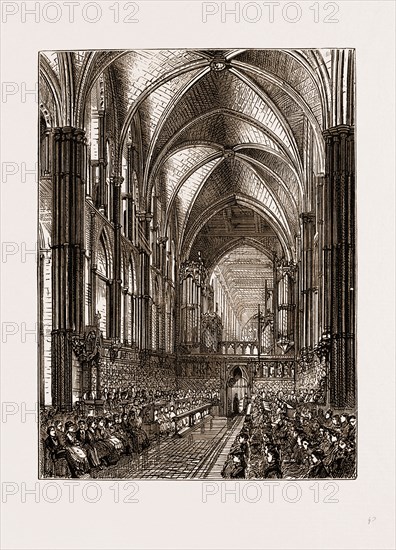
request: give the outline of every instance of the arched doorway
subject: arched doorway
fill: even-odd
[[[232,416],[238,414],[243,414],[246,410],[246,408],[251,396],[251,386],[248,375],[244,367],[238,365],[229,367],[225,390],[226,396],[227,412],[227,416]]]

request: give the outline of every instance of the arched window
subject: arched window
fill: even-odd
[[[106,244],[105,236],[102,234],[99,243],[97,251],[96,289],[96,312],[100,315],[99,324],[105,338],[108,337],[108,330],[109,308],[110,300],[109,298],[110,292],[111,257],[109,248]]]
[[[108,219],[112,222],[113,214],[112,210],[113,198],[113,191],[111,183],[112,165],[112,154],[111,144],[108,138],[106,141],[106,161],[107,159],[106,174],[105,192],[106,200],[106,214]]]
[[[136,295],[135,280],[136,282],[135,270],[132,258],[131,258],[127,267],[126,280],[124,286],[124,327],[121,332],[124,338],[124,342],[129,345],[133,345],[137,340],[137,335],[135,334],[136,326],[135,318],[136,312],[136,308],[135,303]]]
[[[41,114],[40,119],[40,176],[48,176],[50,173],[50,130],[47,126],[46,121],[43,114]]]
[[[123,235],[129,238],[128,225],[128,179],[129,175],[128,170],[128,160],[123,154],[122,161],[122,172],[123,180],[121,186],[121,220],[120,218],[121,226],[121,230]]]
[[[135,321],[134,323],[135,309],[135,273],[133,264],[131,259],[129,263],[128,272],[128,277],[126,290],[125,295],[125,328],[124,337],[127,344],[132,345],[136,342],[136,336],[134,333]]]
[[[120,312],[120,335],[121,341],[126,342],[126,330],[125,307],[125,289],[127,277],[125,273],[125,267],[124,253],[122,249],[120,258],[121,262],[121,271],[120,269],[121,277],[121,289]]]
[[[176,280],[176,247],[174,239],[172,239],[171,246],[171,259],[170,257],[171,265],[171,270],[170,277],[173,282],[177,281]]]
[[[166,291],[165,300],[165,320],[166,324],[165,329],[165,347],[166,351],[172,353],[173,351],[173,333],[174,329],[173,320],[173,315],[172,302],[173,304],[172,290],[168,288]]]
[[[159,317],[158,313],[159,293],[159,286],[158,279],[157,276],[153,282],[153,291],[152,296],[153,300],[152,307],[152,349],[159,349]]]
[[[100,188],[100,180],[99,159],[100,157],[99,146],[101,126],[100,119],[104,114],[99,114],[100,108],[99,97],[100,99],[100,84],[98,80],[92,88],[90,96],[86,106],[86,117],[87,121],[86,134],[88,143],[87,146],[87,186],[86,191],[87,195],[91,197],[96,207],[100,208],[102,200]]]

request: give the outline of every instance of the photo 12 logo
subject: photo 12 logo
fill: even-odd
[[[16,20],[21,23],[27,24],[31,23],[36,24],[55,24],[59,22],[68,23],[79,23],[84,22],[89,24],[93,24],[101,22],[112,23],[139,23],[140,4],[136,2],[79,2],[75,1],[65,2],[7,2],[1,2],[1,11],[2,23],[5,24]]]
[[[339,23],[338,15],[340,10],[339,4],[335,2],[317,2],[313,3],[303,2],[202,2],[202,23],[214,22],[229,23],[270,23],[283,22],[294,24],[301,22],[328,23]]]
[[[279,501],[295,504],[303,500],[317,503],[321,502],[326,503],[338,503],[339,501],[337,497],[339,490],[338,484],[334,482],[327,482],[323,484],[318,483],[302,484],[291,480],[283,484],[272,482],[259,482],[253,481],[245,482],[222,482],[218,483],[214,482],[204,482],[202,485],[202,502],[206,503],[210,500],[216,499],[222,503],[232,502],[237,503],[245,502],[250,504],[254,504],[260,502],[266,502],[272,504]]]
[[[21,242],[20,243],[12,241],[3,241],[1,244],[1,263],[7,263],[11,262],[24,264],[28,262],[33,262],[38,263],[39,255],[37,242],[32,241],[31,243]],[[44,256],[46,251],[43,251],[42,257]]]
[[[50,335],[50,329],[43,326],[41,332],[39,323],[34,323],[30,324],[24,321],[23,322],[9,321],[3,321],[1,324],[1,340],[2,344],[6,344],[17,339],[21,344],[32,343],[37,343],[40,334],[47,337]]]
[[[30,84],[25,82],[3,81],[1,84],[1,99],[2,103],[6,103],[12,100],[16,101],[20,103],[32,103],[30,102],[38,103],[38,82]]]
[[[110,485],[92,481],[61,481],[51,480],[47,482],[40,482],[30,483],[24,482],[6,481],[1,484],[2,501],[3,505],[16,500],[23,504],[35,502],[36,504],[43,503],[55,504],[60,502],[73,503],[81,501],[91,504],[95,504],[104,500],[114,503],[131,504],[135,504],[139,503],[138,494],[140,490],[139,484],[135,482],[124,482],[126,483],[115,482]]]

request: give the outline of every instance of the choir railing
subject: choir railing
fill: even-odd
[[[179,434],[183,429],[188,428],[181,422],[184,418],[188,418],[188,426],[189,428],[203,420],[208,414],[209,416],[212,404],[210,403],[206,403],[196,408],[172,417],[175,424],[175,434]]]

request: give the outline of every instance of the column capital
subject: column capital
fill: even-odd
[[[117,175],[113,175],[112,177],[111,175],[111,181],[115,187],[121,187],[122,184],[124,180],[125,179],[121,176]]]
[[[57,127],[53,128],[53,131],[55,135],[63,134],[67,135],[71,134],[85,136],[85,130],[81,128],[77,128],[72,126],[63,126],[61,127]]]
[[[354,133],[354,126],[346,125],[338,125],[327,129],[323,131],[323,137],[326,138],[330,138],[335,136],[348,135],[353,135]]]
[[[153,214],[152,214],[148,212],[140,211],[142,212],[137,212],[136,214],[140,222],[141,221],[151,221],[153,218]]]
[[[310,212],[304,212],[300,214],[300,219],[301,219],[303,224],[312,223],[314,222],[315,218],[315,217],[314,213]]]

